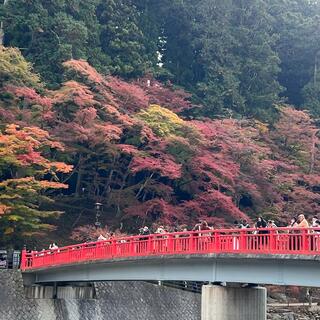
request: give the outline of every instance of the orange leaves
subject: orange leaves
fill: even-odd
[[[48,132],[37,127],[27,127],[21,128],[17,125],[11,124],[5,128],[4,134],[0,133],[0,155],[4,157],[12,157],[12,163],[18,163],[23,166],[31,166],[36,164],[45,168],[49,167],[50,161],[42,156],[42,150],[48,147],[54,149],[63,150],[63,147],[61,143],[51,140]]]
[[[60,153],[53,150],[64,151],[64,142],[68,155],[75,165],[74,173],[68,181],[78,197],[83,189],[92,202],[99,197],[109,211],[115,213],[114,220],[121,219],[122,213],[131,212],[130,217],[149,218],[151,223],[159,219],[169,224],[184,221],[194,223],[200,216],[223,223],[229,223],[236,219],[243,219],[252,212],[274,212],[280,208],[284,213],[303,209],[309,212],[318,210],[319,171],[320,165],[318,133],[308,114],[285,107],[281,109],[279,121],[269,126],[251,119],[205,119],[193,121],[177,116],[176,112],[187,111],[194,108],[187,93],[148,79],[129,83],[120,79],[101,75],[84,60],[72,60],[65,63],[69,80],[59,89],[51,91],[48,98],[38,95],[32,88],[9,88],[22,106],[28,106],[22,112],[33,120],[35,103],[40,105],[41,117],[48,120],[40,123],[59,140],[52,140],[48,132],[37,127],[20,127],[12,123],[0,137],[0,162],[27,176],[32,175],[38,178],[45,175],[46,181],[31,180],[27,177],[5,182],[0,187],[15,191],[4,200],[0,198],[0,204],[11,207],[9,202],[16,204],[27,194],[32,199],[44,194],[45,189],[60,188],[65,189],[66,185],[56,182],[57,176],[71,172],[74,167],[58,161],[52,161],[46,156]],[[28,208],[32,209],[38,204],[32,203]]]
[[[50,189],[54,188],[56,189],[63,188],[65,189],[69,187],[65,184],[57,182],[44,180],[38,180],[33,177],[23,177],[25,178],[8,179],[1,182],[0,183],[0,188],[5,191],[7,187],[8,188],[12,190],[21,190],[23,189],[31,191],[50,188]],[[8,199],[22,199],[20,195],[15,196],[11,195]],[[0,200],[1,202],[1,197]]]
[[[51,200],[43,194],[46,189],[65,189],[69,186],[55,181],[41,180],[44,174],[49,178],[58,179],[57,173],[67,173],[71,171],[73,167],[62,162],[51,162],[44,154],[52,149],[62,149],[62,145],[52,140],[48,132],[37,127],[26,127],[22,128],[15,124],[11,124],[6,127],[4,133],[0,133],[0,208],[1,221],[0,231],[7,238],[39,234],[44,230],[49,230],[52,226],[42,223],[42,218],[52,216],[56,217],[58,212],[42,211],[39,206]]]
[[[36,127],[29,127],[21,128],[14,124],[6,126],[5,134],[0,134],[0,155],[13,165],[33,168],[36,164],[35,174],[37,172],[46,172],[50,169],[51,172],[69,173],[73,167],[62,162],[52,162],[43,156],[43,150],[48,147],[60,150],[64,149],[59,142],[52,141],[47,131],[41,129]]]
[[[9,227],[5,229],[4,232],[5,235],[9,235],[13,234],[15,230],[13,229],[15,228]]]
[[[47,189],[68,189],[68,185],[66,184],[61,183],[57,182],[42,180],[44,181],[39,181],[39,184],[42,188]]]
[[[6,186],[12,185],[13,187],[17,185],[22,185],[27,184],[34,181],[35,180],[34,177],[25,177],[23,178],[7,179],[3,181],[0,182],[0,187],[8,187]]]
[[[0,203],[0,216],[6,214],[10,209],[10,207],[6,205]]]
[[[72,165],[68,165],[62,162],[49,162],[48,166],[54,171],[56,172],[67,173],[71,172],[73,168],[73,166]]]

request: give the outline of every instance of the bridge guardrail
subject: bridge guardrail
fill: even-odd
[[[320,228],[265,228],[263,229],[224,229],[160,234],[144,235],[116,238],[106,240],[63,247],[53,250],[39,251],[22,251],[21,270],[27,270],[62,265],[73,264],[79,262],[131,257],[148,256],[177,255],[221,253],[258,254],[283,254],[320,255]]]

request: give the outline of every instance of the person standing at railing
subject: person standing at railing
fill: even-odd
[[[232,242],[232,246],[233,250],[239,250],[239,245],[240,241],[239,240],[240,234],[239,232],[235,232],[233,233]],[[234,220],[234,228],[237,229],[242,229],[243,227],[243,225],[236,220],[235,222]]]
[[[164,227],[165,226],[159,226],[155,231],[156,236],[154,244],[154,251],[159,252],[161,252],[166,251],[166,250],[168,243],[166,239],[168,239],[168,237],[169,236],[163,235],[167,233],[167,232]]]
[[[297,245],[296,244],[297,241],[295,235],[294,237],[295,231],[293,230],[291,230],[286,231],[290,234],[292,234],[292,236],[289,236],[288,240],[289,242],[289,250],[296,250]],[[292,217],[290,222],[288,226],[288,227],[293,228],[297,228],[298,226],[297,218],[296,217]]]
[[[297,218],[295,217],[293,217],[290,222],[288,226],[288,227],[293,228],[294,228],[298,227]]]
[[[267,227],[268,228],[277,228],[277,226],[274,221],[275,220],[268,220]]]
[[[311,223],[311,227],[315,229],[312,230],[313,235],[311,239],[311,250],[316,250],[316,251],[320,249],[320,221],[319,221],[317,216],[314,216],[312,219]]]
[[[58,249],[58,245],[57,247],[56,243],[53,242],[53,243],[49,245],[49,249],[52,250]]]
[[[263,229],[267,227],[267,223],[265,219],[264,221],[264,218],[260,216],[261,217],[258,217],[256,224],[256,228],[259,229]],[[264,233],[266,233],[262,231],[264,230],[259,230],[261,234]]]
[[[297,223],[298,223],[297,227],[300,228],[309,228],[309,224],[307,220],[303,214],[301,214],[298,216],[298,220]]]
[[[167,232],[163,226],[160,226],[156,229],[155,234],[162,234],[167,233]]]
[[[139,235],[149,235],[151,234],[150,230],[148,226],[144,226],[144,227],[139,229]]]
[[[144,227],[139,229],[139,235],[143,236],[138,238],[140,239],[138,240],[145,241],[145,243],[141,244],[141,246],[139,250],[141,249],[142,250],[146,250],[148,237],[151,233],[149,228],[148,226],[144,226]]]
[[[173,232],[177,233],[179,233],[174,235],[174,239],[175,239],[174,243],[176,244],[176,248],[180,251],[187,251],[188,248],[190,243],[187,238],[189,238],[191,235],[188,231],[187,225],[184,224],[176,227],[175,227]]]
[[[268,220],[267,224],[267,228],[270,229],[275,229],[279,227],[275,224],[274,220]],[[276,234],[278,234],[278,231],[275,231]]]
[[[312,219],[312,220],[311,224],[312,228],[319,228],[320,224],[319,225],[319,220],[317,216],[314,216]]]
[[[102,241],[107,240],[107,238],[101,234],[100,234],[97,240],[98,241]]]
[[[207,222],[208,221],[202,220],[200,220],[200,222],[194,226],[195,227],[191,230],[194,231],[199,231],[212,230],[211,226],[210,228],[209,226]]]
[[[295,237],[295,246],[294,246],[296,250],[301,250],[304,242],[306,246],[306,244],[308,231],[306,230],[307,231],[296,232],[298,233]],[[309,228],[309,224],[307,220],[303,214],[301,214],[298,216],[297,223],[297,228],[305,229]],[[310,242],[310,248],[314,247],[313,246]],[[302,240],[305,239],[304,241]]]
[[[206,250],[211,242],[210,240],[211,238],[211,233],[206,232],[202,233],[200,232],[194,234],[195,238],[195,245],[198,250],[203,251],[201,250]],[[214,228],[209,227],[208,222],[204,220],[200,220],[200,222],[193,227],[192,231],[204,231],[211,230]]]
[[[259,216],[256,223],[256,227],[258,230],[257,234],[259,235],[257,240],[258,242],[258,248],[260,249],[264,249],[264,248],[267,243],[267,234],[269,233],[268,230],[263,230],[267,228],[267,224],[266,220],[263,217]]]
[[[245,220],[244,219],[241,223],[241,229],[243,229],[250,228],[250,224]]]
[[[193,231],[201,231],[201,227],[202,221],[198,222],[200,223],[195,224],[195,225],[192,230]]]

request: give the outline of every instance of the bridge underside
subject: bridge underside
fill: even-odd
[[[247,283],[320,287],[320,264],[318,256],[269,255],[212,254],[208,255],[169,256],[157,257],[142,257],[101,261],[92,261],[85,263],[40,269],[24,272],[25,282],[34,283],[67,282],[90,281],[157,280],[168,281],[172,280],[197,281]]]

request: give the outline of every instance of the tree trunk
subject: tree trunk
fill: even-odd
[[[79,157],[78,168],[77,174],[76,187],[75,192],[76,196],[79,196],[80,194],[80,190],[82,178],[82,157],[81,153]]]
[[[314,86],[316,86],[317,80],[317,74],[318,70],[317,72],[318,67],[317,64],[318,60],[318,56],[319,52],[317,52],[315,56],[314,69],[314,76],[313,83],[314,81]]]
[[[3,45],[4,35],[4,26],[3,21],[0,21],[0,45]],[[9,0],[4,0],[3,3],[3,5],[6,5],[8,1]]]
[[[149,182],[152,178],[154,175],[154,173],[151,173],[150,175],[141,186],[137,194],[136,195],[136,199],[138,199],[144,189],[145,189]]]
[[[313,134],[312,135],[312,141],[310,153],[310,159],[309,170],[309,174],[312,174],[314,169],[315,159],[316,152],[317,136],[318,130],[314,130]]]

